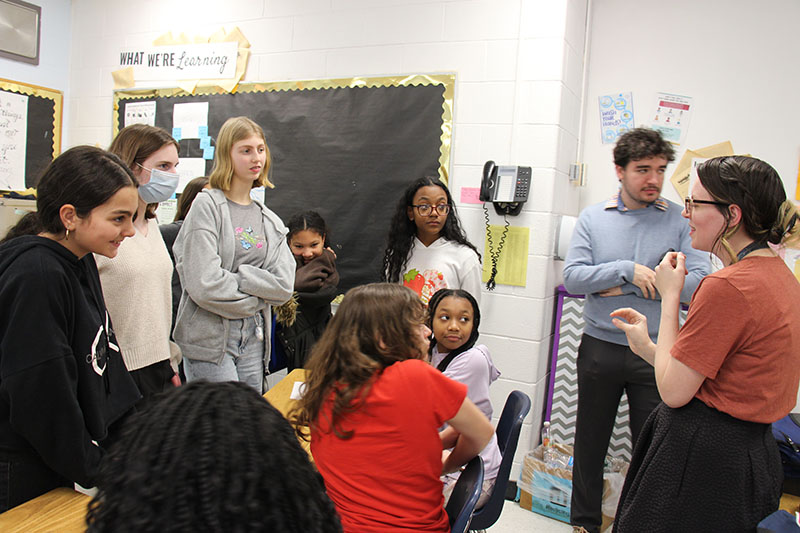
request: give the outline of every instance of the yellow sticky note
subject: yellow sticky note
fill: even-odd
[[[502,249],[497,261],[497,274],[495,278],[495,283],[500,284],[525,287],[527,279],[527,269],[530,229],[526,227],[517,227],[509,226]],[[496,253],[503,234],[504,226],[498,225],[490,225],[484,248],[482,280],[484,283],[488,281],[492,270],[492,258],[489,243],[489,233]]]
[[[134,87],[134,72],[133,67],[126,67],[112,72],[112,76],[114,83],[114,89],[121,89]]]

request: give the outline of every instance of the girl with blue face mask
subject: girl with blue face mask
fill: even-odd
[[[170,339],[172,315],[171,281],[173,269],[171,260],[155,219],[156,204],[171,197],[177,188],[178,143],[163,129],[137,123],[122,129],[109,147],[109,151],[119,156],[130,169],[139,182],[137,211],[134,221],[135,235],[120,244],[118,256],[113,261],[100,256],[96,258],[105,300],[114,325],[124,361],[143,397],[142,403],[147,403],[153,395],[179,383],[175,370],[180,360],[180,350]]]

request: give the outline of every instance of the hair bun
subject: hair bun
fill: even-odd
[[[768,235],[768,241],[774,244],[779,244],[784,241],[787,235],[791,233],[800,220],[798,213],[791,200],[786,199],[780,206],[778,212],[778,216]]]

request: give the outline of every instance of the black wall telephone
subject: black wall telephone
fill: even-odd
[[[486,227],[489,256],[492,264],[490,276],[486,286],[489,291],[493,290],[496,285],[495,278],[497,274],[497,263],[505,241],[509,226],[507,215],[518,215],[521,211],[523,203],[528,200],[532,172],[531,167],[505,166],[498,166],[491,160],[485,163],[483,170],[479,199],[484,202],[492,202],[497,213],[504,216],[505,224],[496,251],[490,228],[488,211],[484,203],[484,212]]]
[[[522,205],[528,198],[531,179],[531,167],[507,166],[498,166],[492,161],[487,161],[484,166],[479,199],[484,202],[492,202],[497,213],[503,215],[518,215],[522,209]]]

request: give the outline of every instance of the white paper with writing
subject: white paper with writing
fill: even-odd
[[[25,166],[27,135],[28,103],[28,96],[4,91],[0,91],[0,189],[13,190],[25,190]]]
[[[125,106],[124,126],[126,127],[135,124],[146,124],[151,126],[155,126],[156,101],[146,101],[144,102],[128,102]]]

